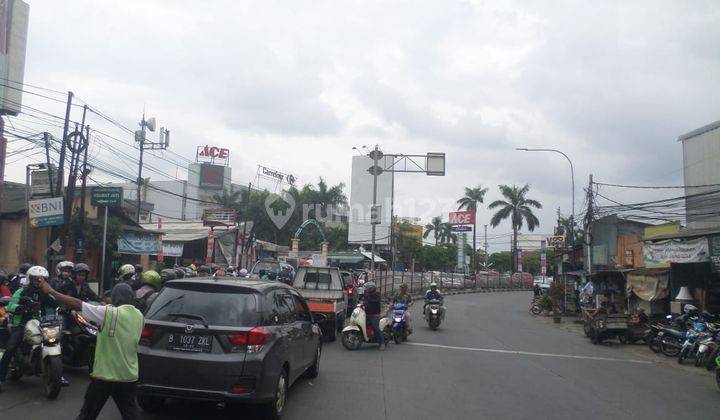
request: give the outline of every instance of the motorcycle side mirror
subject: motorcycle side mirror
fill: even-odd
[[[312,314],[312,318],[313,322],[317,324],[321,324],[325,322],[327,320],[327,316],[325,314],[321,313],[313,312]]]

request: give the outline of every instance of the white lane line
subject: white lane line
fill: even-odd
[[[408,342],[403,344],[426,347],[479,352],[499,353],[520,355],[544,357],[550,357],[576,359],[591,360],[645,364],[651,364],[654,362],[643,360],[623,359],[591,356],[569,355],[560,354],[544,353],[495,349],[477,348],[452,346],[433,344],[412,342]]]

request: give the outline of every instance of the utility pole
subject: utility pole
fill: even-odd
[[[588,281],[592,273],[592,249],[591,226],[593,219],[593,176],[591,173],[589,176],[589,185],[587,191],[587,199],[588,205],[586,219],[586,229],[585,233],[586,239],[586,249],[587,247],[586,260],[587,260],[586,265]]]
[[[487,224],[485,224],[484,227],[484,251],[485,255],[484,256],[485,270],[489,269],[488,268],[487,266],[488,264],[488,249],[487,230]]]
[[[6,162],[7,144],[7,140],[4,136],[4,118],[0,117],[0,182],[4,181],[5,168]],[[52,188],[52,186],[49,187]]]
[[[378,161],[380,152],[377,143],[374,149],[371,153],[371,157],[373,160],[373,200],[371,210],[371,272],[374,276],[375,260],[376,231],[376,226],[378,218],[377,209],[377,191]]]
[[[85,128],[85,136],[88,142],[88,146],[84,150],[84,155],[81,176],[82,177],[81,190],[79,221],[77,232],[76,255],[76,261],[81,261],[84,253],[84,235],[85,213],[86,185],[87,177],[89,174],[87,167],[87,163],[90,134],[90,127],[88,124]]]
[[[56,195],[59,196],[62,194],[62,185],[64,174],[64,169],[66,149],[66,140],[68,132],[69,127],[70,115],[72,104],[73,96],[73,92],[69,91],[68,94],[63,130],[63,135],[61,141],[61,147],[58,165],[57,181],[56,188]]]
[[[157,150],[165,150],[169,145],[169,130],[161,128],[160,133],[160,142],[151,142],[146,139],[146,129],[154,133],[156,126],[156,122],[155,118],[145,119],[145,113],[143,112],[142,121],[139,123],[141,130],[135,132],[135,141],[139,143],[139,153],[138,176],[136,182],[137,189],[136,196],[136,222],[140,223],[141,199],[141,192],[143,183],[142,174],[144,150],[146,149]]]

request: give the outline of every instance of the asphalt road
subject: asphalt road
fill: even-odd
[[[603,419],[707,419],[720,417],[720,394],[711,375],[701,369],[677,365],[673,360],[651,353],[645,346],[593,345],[582,335],[568,331],[567,325],[557,326],[545,318],[533,318],[526,310],[531,295],[525,291],[460,295],[447,298],[448,318],[439,330],[433,333],[418,321],[409,343],[389,346],[384,353],[369,345],[356,352],[346,351],[339,342],[326,344],[319,377],[314,381],[300,380],[290,391],[286,418],[291,420],[341,418],[345,420],[390,419]],[[79,410],[87,381],[82,370],[68,372],[73,386],[63,389],[58,401],[43,400],[38,380],[27,379],[18,384],[9,384],[0,395],[0,414],[13,419],[73,419]],[[218,411],[212,405],[172,401],[161,415],[146,415],[144,419],[193,419],[258,418],[253,407],[237,406]],[[100,419],[121,419],[114,405],[108,401]]]

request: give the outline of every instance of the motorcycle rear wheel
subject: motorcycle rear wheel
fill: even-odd
[[[677,357],[681,349],[682,343],[676,341],[676,340],[664,338],[661,341],[661,352],[665,355],[669,357]]]
[[[396,344],[401,344],[402,342],[402,332],[398,330],[394,330],[393,333],[393,339]]]
[[[705,366],[708,371],[710,371],[716,368],[717,364],[716,359],[720,353],[720,346],[709,352],[710,356],[709,357],[706,361],[706,365]]]
[[[683,364],[688,355],[689,351],[689,349],[685,348],[686,349],[681,349],[681,350],[678,356],[678,364]]]
[[[654,353],[658,353],[661,352],[661,343],[657,335],[653,335],[652,337],[646,337],[646,340],[648,344],[648,346]]]
[[[52,400],[56,399],[61,389],[62,361],[60,356],[50,356],[44,361],[43,374],[43,381],[45,388],[45,392],[46,398]]]
[[[438,318],[435,318],[431,317],[428,321],[429,327],[433,330],[437,330],[437,329],[439,326],[440,322]]]
[[[363,339],[362,335],[360,331],[353,330],[351,331],[347,331],[342,333],[341,340],[344,347],[348,350],[358,350],[362,345]]]
[[[542,308],[538,305],[537,304],[533,304],[532,306],[531,304],[530,312],[534,315],[540,315],[541,311],[542,313]]]

